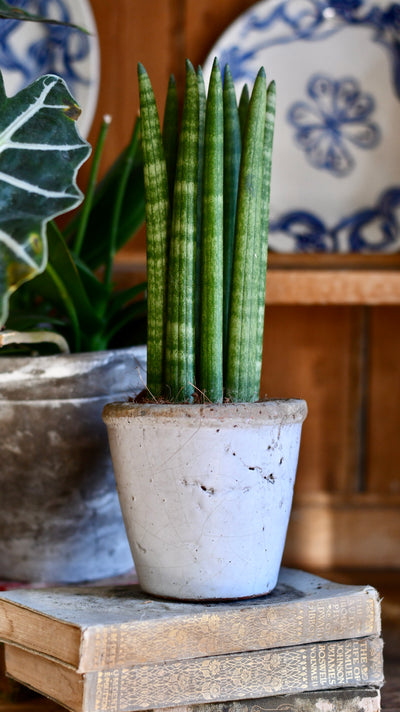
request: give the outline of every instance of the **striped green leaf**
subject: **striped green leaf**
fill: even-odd
[[[262,193],[263,154],[266,106],[266,79],[263,67],[258,73],[251,96],[243,140],[242,157],[239,181],[237,218],[232,283],[232,293],[228,343],[226,387],[227,397],[235,402],[242,401],[249,402],[257,400],[259,385],[255,373],[259,291],[259,258]]]
[[[204,157],[204,143],[205,121],[206,101],[207,97],[203,73],[201,67],[198,67],[197,73],[199,93],[199,131],[198,154],[198,180],[197,203],[196,247],[195,270],[195,326],[196,384],[200,378],[199,368],[200,336],[201,291],[200,289],[201,277],[201,255],[200,248],[202,228],[202,207],[203,185]]]
[[[238,111],[239,111],[239,119],[240,123],[241,135],[243,138],[246,121],[247,114],[250,98],[248,86],[247,84],[244,84],[240,95]]]
[[[9,296],[22,284],[43,271],[46,267],[48,252],[46,234],[46,226],[49,220],[77,206],[83,197],[76,184],[77,171],[90,152],[90,145],[80,137],[76,128],[76,123],[80,110],[63,80],[53,75],[44,75],[10,99],[6,97],[2,78],[0,74],[0,326],[7,318]]]
[[[194,310],[195,296],[195,263],[196,241],[198,162],[199,121],[199,93],[197,75],[189,60],[186,64],[186,82],[181,131],[179,141],[173,205],[168,270],[168,294],[166,348],[166,381],[167,393],[172,400],[190,401],[193,396],[195,380],[195,314]]]
[[[258,384],[261,378],[265,305],[266,278],[267,274],[268,241],[270,197],[272,157],[273,140],[275,120],[276,102],[276,87],[275,82],[271,82],[268,87],[267,92],[267,103],[265,123],[265,128],[263,152],[263,168],[261,214],[260,244],[259,253],[260,253],[258,283],[259,288],[258,303],[257,333],[256,344],[255,379]]]
[[[162,134],[163,142],[167,171],[170,201],[172,205],[174,187],[177,156],[179,125],[179,114],[177,88],[175,78],[171,75],[169,81],[165,105]]]
[[[200,390],[204,393],[205,397],[213,402],[220,402],[223,398],[223,178],[224,174],[223,139],[223,95],[221,74],[218,62],[215,59],[211,74],[206,106],[204,149],[203,197],[201,252],[201,323],[200,346]]]
[[[155,397],[159,397],[163,391],[164,379],[165,328],[166,306],[167,237],[169,205],[167,173],[159,118],[155,98],[149,77],[143,65],[139,63],[138,68],[139,91],[143,154],[144,158],[144,176],[146,208],[148,299],[148,334],[147,387]]]
[[[223,286],[224,290],[223,302],[224,314],[224,353],[226,358],[232,273],[232,268],[234,249],[237,198],[241,151],[241,133],[235,87],[229,67],[226,66],[224,76],[223,98],[224,112],[224,222],[223,232],[224,240]]]

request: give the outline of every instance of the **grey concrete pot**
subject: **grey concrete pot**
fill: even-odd
[[[106,429],[101,416],[104,404],[118,397],[133,396],[144,387],[146,356],[145,346],[130,349],[45,357],[0,357],[0,578],[36,582],[77,582],[116,575],[127,571],[133,564],[121,514],[109,452]]]

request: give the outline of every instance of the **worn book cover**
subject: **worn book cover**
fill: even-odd
[[[145,663],[196,658],[351,638],[379,635],[381,628],[379,595],[374,588],[333,583],[322,578],[298,570],[282,568],[276,589],[270,594],[260,598],[222,603],[184,603],[157,599],[144,594],[137,585],[106,587],[69,587],[54,589],[17,589],[2,593],[0,597],[0,639],[48,655],[73,666],[81,673]]]
[[[381,706],[381,697],[380,690],[373,688],[347,688],[312,692],[304,692],[291,695],[281,695],[265,698],[261,698],[219,703],[214,703],[180,706],[172,708],[164,708],[162,712],[380,712]]]
[[[304,693],[251,700],[183,706],[171,708],[163,708],[163,712],[380,712],[380,691],[372,688],[351,688],[344,690],[338,690]],[[0,712],[60,712],[63,708],[56,703],[40,696],[36,696],[26,703],[7,703],[0,699]]]
[[[75,712],[125,712],[175,706],[258,698],[326,689],[373,686],[380,687],[383,682],[382,640],[378,636],[241,653],[118,667],[113,669],[79,673],[75,668],[50,658],[10,644],[5,645],[6,671],[16,680],[51,698]]]

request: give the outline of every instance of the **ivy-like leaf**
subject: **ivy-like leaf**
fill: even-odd
[[[22,8],[10,6],[6,0],[0,0],[0,19],[7,19],[23,21],[27,21],[60,25],[65,25],[79,30],[87,34],[87,31],[83,28],[74,24],[49,18],[34,14],[22,9]]]
[[[49,220],[79,205],[83,196],[76,183],[77,170],[90,154],[90,145],[80,137],[75,124],[80,112],[63,79],[53,75],[44,75],[13,97],[7,99],[2,78],[0,74],[0,326],[6,321],[9,295],[23,283],[43,271],[47,263],[46,225]]]

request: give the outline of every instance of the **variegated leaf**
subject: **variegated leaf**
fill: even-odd
[[[62,78],[51,75],[43,76],[11,98],[7,98],[0,74],[0,318],[0,326],[5,322],[8,311],[8,297],[22,283],[32,278],[45,269],[47,262],[46,224],[51,219],[77,206],[81,201],[83,196],[76,183],[77,171],[90,152],[90,145],[80,137],[75,124],[80,110]]]
[[[43,23],[47,23],[59,25],[63,25],[76,28],[85,33],[88,32],[83,28],[75,25],[71,23],[44,17],[27,11],[19,7],[13,7],[5,0],[0,0],[0,19],[8,19],[22,21],[27,21]]]

